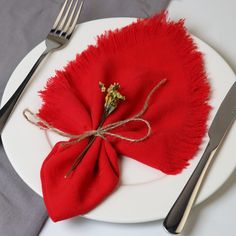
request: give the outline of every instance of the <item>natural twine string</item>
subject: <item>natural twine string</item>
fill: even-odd
[[[66,143],[66,145],[71,145],[77,143],[86,138],[93,136],[98,136],[104,139],[106,139],[107,135],[131,142],[139,142],[143,141],[148,138],[151,134],[151,127],[150,122],[140,117],[146,112],[147,108],[148,110],[149,102],[151,97],[156,91],[159,87],[165,83],[166,83],[167,79],[162,79],[149,93],[141,110],[141,111],[132,117],[112,123],[94,130],[85,131],[84,133],[77,135],[70,134],[53,127],[49,123],[42,119],[38,116],[28,109],[25,109],[23,112],[24,117],[31,123],[36,126],[42,128],[40,129],[48,130],[52,131],[62,136],[71,138],[73,140]],[[143,137],[139,138],[131,138],[121,135],[110,132],[109,131],[126,124],[134,121],[141,122],[145,124],[147,128],[147,132],[146,133]]]

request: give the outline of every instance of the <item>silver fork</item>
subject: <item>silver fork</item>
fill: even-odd
[[[81,11],[83,4],[82,0],[79,5],[79,0],[65,0],[57,17],[54,24],[45,41],[46,45],[46,48],[34,65],[26,77],[11,97],[1,109],[0,112],[0,133],[5,125],[11,113],[20,97],[28,83],[31,79],[36,70],[41,63],[46,57],[49,53],[66,45],[69,41],[75,29],[77,21]]]

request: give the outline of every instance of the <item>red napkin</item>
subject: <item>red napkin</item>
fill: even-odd
[[[58,71],[55,77],[51,78],[48,82],[45,90],[40,92],[43,100],[43,104],[37,115],[54,127],[68,133],[77,135],[97,128],[103,112],[104,96],[98,87],[99,81],[103,82],[107,87],[115,82],[121,84],[120,92],[127,98],[106,120],[105,125],[131,117],[140,111],[148,94],[159,81],[166,78],[168,82],[163,86],[152,96],[148,109],[143,117],[150,122],[152,130],[151,136],[142,142],[135,143],[108,136],[104,139],[98,136],[81,162],[68,178],[64,178],[75,159],[88,143],[87,139],[72,145],[62,146],[61,142],[56,144],[43,163],[41,171],[42,186],[45,203],[49,214],[53,221],[58,221],[86,213],[98,205],[118,186],[120,173],[119,166],[119,157],[124,155],[171,175],[178,174],[187,166],[189,161],[195,154],[206,130],[206,122],[209,110],[207,102],[209,94],[209,87],[205,73],[202,55],[185,29],[183,20],[176,22],[166,20],[166,12],[151,18],[140,20],[120,30],[106,33],[99,37],[95,46],[90,46],[67,65],[63,71]],[[111,131],[128,137],[137,138],[145,135],[147,127],[135,121]]]

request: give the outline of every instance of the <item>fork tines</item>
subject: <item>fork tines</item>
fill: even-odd
[[[59,13],[51,30],[51,33],[61,35],[69,39],[75,27],[79,16],[83,5],[83,1],[80,2],[80,4],[78,4],[79,2],[79,0],[65,0],[64,4],[63,4]]]

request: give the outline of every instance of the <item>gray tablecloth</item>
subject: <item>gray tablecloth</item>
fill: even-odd
[[[2,95],[7,82],[13,70],[25,55],[35,46],[45,38],[57,14],[63,0],[0,0],[0,86],[0,95]],[[34,236],[38,234],[44,223],[47,218],[47,215],[42,198],[32,191],[22,180],[13,169],[4,151],[0,142],[0,236]],[[99,18],[120,16],[147,17],[158,11],[167,7],[169,0],[84,0],[85,4],[80,18],[80,22],[86,21]],[[20,157],[24,162],[24,157]]]

